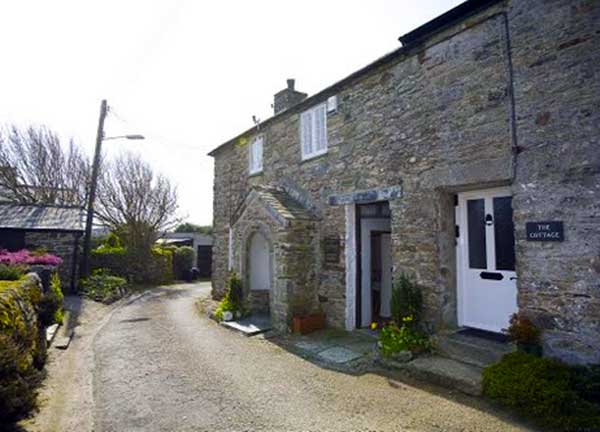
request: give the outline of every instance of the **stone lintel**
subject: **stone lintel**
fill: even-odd
[[[374,189],[350,192],[351,193],[337,194],[329,196],[329,204],[333,206],[352,204],[359,204],[398,199],[402,197],[402,187],[398,185],[396,186],[391,186],[383,188]]]

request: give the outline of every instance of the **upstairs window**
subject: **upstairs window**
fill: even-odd
[[[327,104],[324,103],[302,113],[300,117],[300,128],[302,159],[305,160],[323,154],[327,152]]]
[[[257,136],[251,143],[249,147],[249,173],[250,175],[262,172],[263,168],[263,136]]]

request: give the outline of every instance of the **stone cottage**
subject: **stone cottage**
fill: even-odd
[[[43,249],[62,258],[63,261],[59,268],[59,273],[63,291],[75,292],[75,286],[78,276],[78,266],[80,247],[80,239],[84,234],[85,211],[78,207],[72,207],[2,202],[0,206],[0,249],[15,251],[26,249],[32,250]]]
[[[274,115],[211,151],[215,161],[214,204],[213,296],[222,297],[230,269],[240,273],[252,308],[270,312],[276,328],[286,331],[293,315],[323,310],[329,326],[351,330],[388,316],[392,282],[402,271],[413,275],[423,290],[427,323],[433,331],[467,327],[496,333],[507,327],[510,315],[518,310],[530,315],[544,330],[545,353],[572,362],[600,362],[600,67],[600,2],[592,0],[470,0],[400,38],[401,47],[310,97],[296,90],[294,80],[274,96]]]

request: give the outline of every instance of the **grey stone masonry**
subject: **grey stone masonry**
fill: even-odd
[[[424,290],[425,318],[434,330],[457,326],[457,278],[455,244],[454,195],[459,192],[508,185],[513,196],[518,304],[543,330],[546,353],[573,363],[600,362],[600,70],[600,2],[591,0],[513,0],[496,3],[391,54],[337,84],[293,106],[212,151],[215,163],[214,202],[213,295],[222,297],[228,272],[230,227],[234,231],[232,248],[237,266],[244,272],[242,261],[245,235],[252,229],[265,229],[272,242],[278,289],[272,293],[271,312],[280,315],[279,323],[289,322],[291,306],[303,294],[305,305],[325,312],[329,326],[344,328],[346,309],[346,205],[362,200],[390,199],[393,272],[410,272]],[[327,153],[303,161],[300,146],[300,113],[336,95],[338,107],[326,117]],[[252,204],[241,218],[236,218],[251,192],[263,184],[282,189],[316,218],[295,220],[286,227],[270,216],[264,205]],[[525,239],[526,221],[561,220],[565,228],[565,242],[532,242]],[[259,132],[264,138],[263,173],[248,176],[248,144]],[[322,250],[326,239],[338,239],[340,247],[339,261],[325,263]]]
[[[59,256],[63,261],[59,268],[59,275],[61,279],[62,292],[66,293],[71,291],[78,278],[78,268],[76,268],[75,278],[73,280],[73,260],[78,259],[80,246],[81,242],[78,240],[82,233],[76,232],[44,231],[26,231],[25,238],[26,248],[33,250],[40,248],[44,249],[50,253]],[[77,254],[75,258],[74,254]]]

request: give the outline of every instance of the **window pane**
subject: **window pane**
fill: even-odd
[[[312,143],[312,112],[308,111],[301,114],[301,142],[302,152],[303,156],[308,156],[312,154],[313,150]]]
[[[493,199],[494,223],[496,266],[496,270],[515,270],[514,224],[513,220],[512,197],[498,197]]]
[[[486,242],[485,229],[485,214],[484,199],[467,200],[468,235],[469,267],[472,268],[483,269],[487,268]]]
[[[323,151],[327,149],[327,142],[326,119],[326,105],[324,104],[315,108],[315,129],[316,131],[315,136],[315,140],[313,148],[317,151]]]

